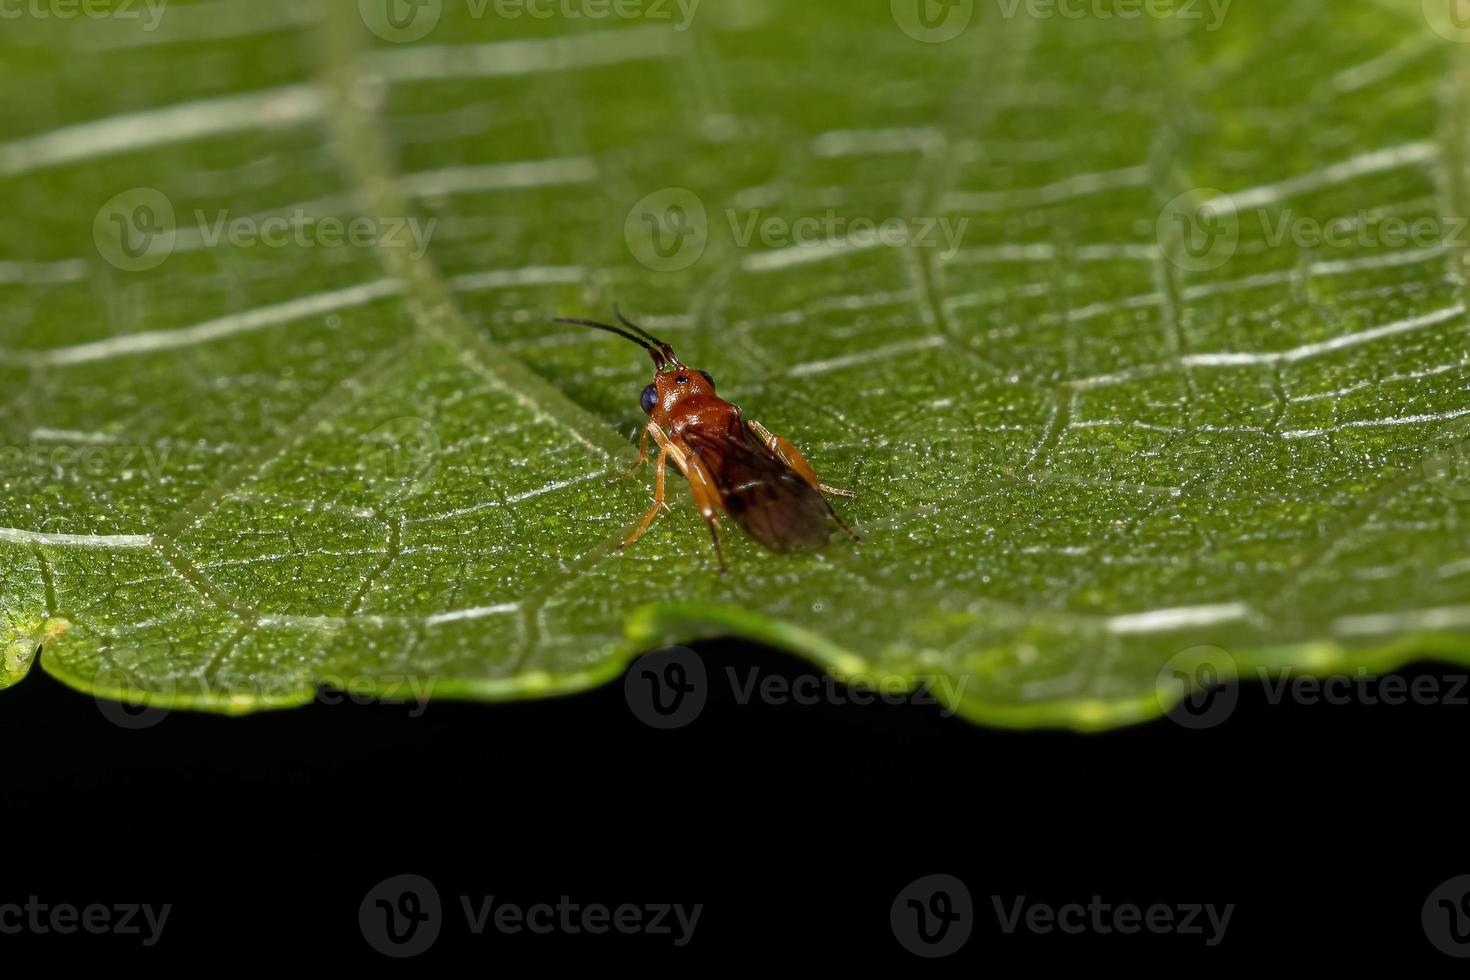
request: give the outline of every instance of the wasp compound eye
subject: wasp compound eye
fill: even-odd
[[[702,370],[698,372],[712,388],[715,384],[713,377],[709,372]]]
[[[655,384],[649,384],[643,390],[641,396],[641,406],[644,412],[651,415],[658,402],[658,396]]]

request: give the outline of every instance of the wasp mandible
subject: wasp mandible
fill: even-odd
[[[757,421],[744,419],[739,407],[718,397],[711,374],[689,368],[678,359],[671,346],[630,321],[615,306],[614,315],[621,327],[586,319],[557,318],[553,321],[611,332],[647,350],[655,366],[654,380],[642,390],[641,407],[651,418],[641,433],[639,459],[612,483],[630,476],[649,459],[649,437],[660,447],[655,466],[654,503],[620,547],[631,545],[648,530],[665,504],[665,475],[670,458],[689,484],[695,504],[709,527],[722,574],[726,568],[720,544],[719,512],[724,512],[763,546],[780,553],[824,547],[830,537],[829,519],[857,543],[860,539],[837,514],[824,494],[853,497],[851,492],[822,484],[811,465],[788,440],[769,431]]]

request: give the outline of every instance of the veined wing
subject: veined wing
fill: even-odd
[[[708,468],[728,515],[750,534],[769,549],[779,552],[820,548],[830,540],[829,508],[825,499],[781,460],[746,438],[743,425],[737,431],[713,432],[690,427],[679,436]]]

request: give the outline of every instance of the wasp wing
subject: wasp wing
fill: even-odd
[[[783,461],[748,436],[742,422],[726,431],[711,431],[691,427],[680,434],[682,441],[696,454],[710,474],[726,511],[748,534],[773,551],[780,552],[820,548],[830,540],[829,505],[825,499]]]

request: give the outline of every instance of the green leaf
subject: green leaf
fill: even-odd
[[[1464,221],[1470,194],[1470,48],[1416,2],[1173,4],[1171,16],[1114,16],[1137,6],[933,5],[840,2],[644,5],[635,18],[516,17],[494,4],[431,3],[392,23],[375,4],[220,3],[169,3],[156,23],[115,16],[9,20],[0,41],[0,487],[0,685],[40,666],[78,689],[153,703],[235,712],[307,702],[321,683],[377,694],[495,699],[552,694],[608,681],[639,651],[699,636],[734,633],[798,651],[855,683],[926,685],[967,718],[998,725],[1102,728],[1158,715],[1190,688],[1222,675],[1391,669],[1414,656],[1470,654],[1470,471],[1461,452],[1470,418]],[[615,302],[716,377],[722,394],[803,449],[826,481],[858,493],[836,505],[865,538],[808,555],[772,555],[727,526],[728,576],[719,576],[703,523],[674,479],[671,511],[625,553],[614,547],[647,507],[649,474],[604,487],[632,458],[648,359],[615,337],[546,323],[548,315],[606,316]]]

